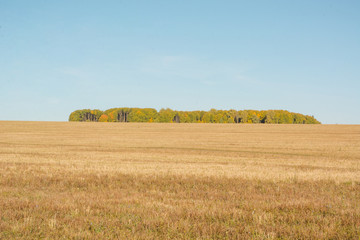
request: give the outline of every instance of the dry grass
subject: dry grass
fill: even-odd
[[[79,239],[111,239],[115,238],[150,239],[280,239],[285,238],[310,239],[358,239],[360,235],[360,125],[267,125],[203,124],[173,124],[42,122],[0,122],[0,239],[18,238]]]

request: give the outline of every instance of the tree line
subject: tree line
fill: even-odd
[[[158,111],[152,108],[112,108],[105,111],[102,111],[97,109],[93,110],[89,109],[77,110],[71,113],[69,117],[69,121],[98,122],[154,122],[177,123],[257,123],[280,124],[319,124],[321,123],[312,116],[295,113],[284,110],[239,110],[220,110],[212,109],[208,111],[176,111],[168,108]]]

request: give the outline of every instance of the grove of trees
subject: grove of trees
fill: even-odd
[[[278,124],[319,124],[321,123],[312,116],[295,113],[284,110],[239,110],[220,110],[212,109],[209,111],[175,111],[169,108],[158,111],[156,109],[148,108],[113,108],[103,111],[97,109],[93,110],[88,109],[78,110],[71,113],[69,117],[69,121],[102,122],[142,122],[193,123],[255,123]]]

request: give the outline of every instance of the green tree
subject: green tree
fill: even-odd
[[[103,111],[96,109],[92,110],[88,109],[77,110],[71,113],[69,117],[69,121],[87,121],[126,122],[172,122],[195,123],[264,123],[287,124],[320,124],[320,122],[314,118],[314,116],[305,115],[298,113],[294,113],[284,110],[267,110],[269,111],[247,110],[237,111],[232,109],[230,110],[220,110],[212,109],[208,111],[174,111],[168,108],[166,109],[161,109],[159,112],[151,108],[113,108]]]
[[[161,109],[159,112],[158,122],[168,122],[168,123],[172,122],[175,115],[175,112],[172,110],[168,108],[166,109]]]

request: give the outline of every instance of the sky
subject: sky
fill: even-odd
[[[244,109],[264,110],[273,109],[283,109],[313,116],[325,124],[360,124],[360,1],[304,0],[285,1],[272,0],[236,1],[195,0],[174,1],[164,0],[134,0],[130,1],[112,0],[61,0],[0,0],[0,120],[63,121],[67,121],[70,113],[78,109],[99,109],[104,110],[115,107],[170,108],[175,110]]]

